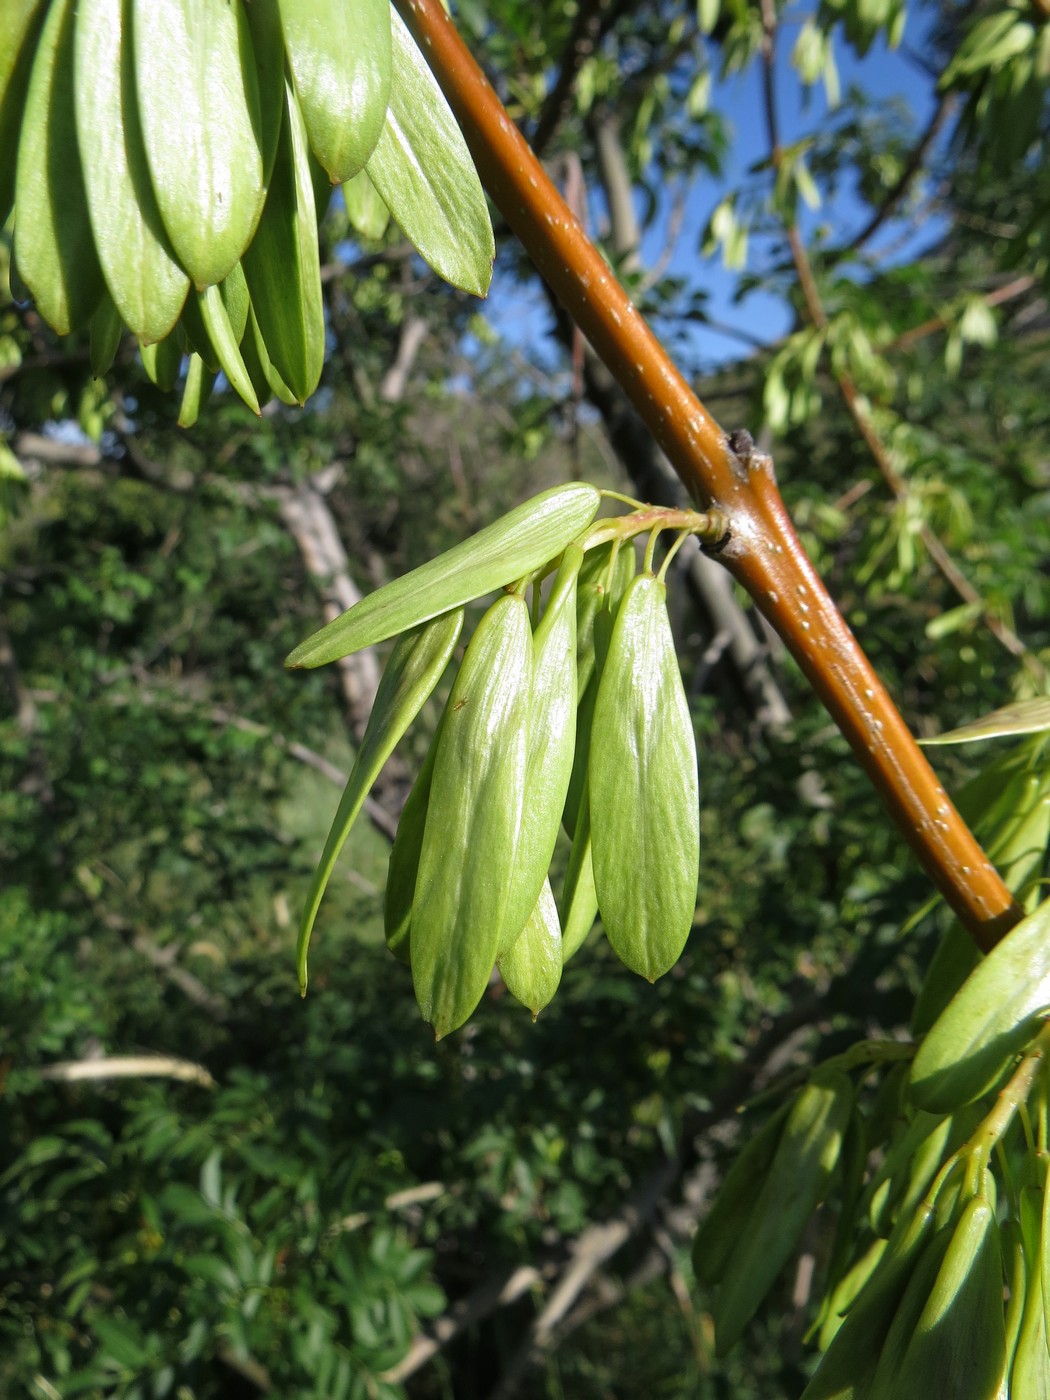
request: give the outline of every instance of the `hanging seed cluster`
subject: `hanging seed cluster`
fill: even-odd
[[[193,423],[220,370],[256,413],[270,398],[301,404],[318,385],[326,347],[317,230],[334,186],[341,185],[350,223],[368,237],[380,236],[391,214],[435,270],[466,289],[483,293],[491,270],[492,238],[481,187],[457,125],[425,61],[387,0],[2,0],[0,27],[0,226],[15,210],[13,284],[33,297],[42,317],[61,334],[89,325],[93,371],[108,370],[126,327],[137,337],[150,379],[172,389],[188,356],[180,423]]]
[[[316,666],[396,636],[371,716],[308,897],[298,944],[300,986],[305,990],[307,949],[319,904],[339,851],[384,762],[434,689],[456,652],[467,602],[503,590],[483,614],[465,648],[430,748],[403,810],[390,858],[385,908],[386,938],[392,952],[410,966],[420,1011],[439,1037],[464,1024],[479,1003],[496,965],[511,993],[536,1015],[556,993],[565,961],[577,951],[599,914],[611,944],[626,966],[653,981],[678,960],[693,924],[699,865],[699,798],[695,739],[671,637],[664,574],[677,544],[693,533],[712,538],[724,532],[721,517],[642,506],[627,515],[596,520],[602,493],[581,482],[544,492],[438,558],[372,594],[292,651],[288,666]],[[561,889],[551,888],[550,863],[562,826],[572,840],[568,872]],[[652,568],[657,535],[667,529],[677,537],[658,575]],[[649,537],[640,572],[632,540]]]
[[[926,1032],[919,1042],[863,1042],[822,1065],[739,1152],[694,1240],[693,1263],[699,1282],[715,1290],[712,1310],[718,1351],[724,1354],[738,1341],[804,1238],[818,1206],[831,1236],[813,1292],[820,1305],[811,1330],[823,1354],[801,1400],[899,1400],[903,1397],[944,1396],[956,1400],[1042,1400],[1050,1390],[1050,901],[1037,902],[1039,885],[1025,884],[1031,912],[976,966],[963,971],[932,1021],[927,988],[916,1019]],[[994,769],[1035,795],[1020,818],[1007,813],[1010,833],[1024,826],[1024,862],[1040,871],[1050,828],[1050,771],[1037,745]],[[942,984],[953,970],[939,953],[928,979]]]

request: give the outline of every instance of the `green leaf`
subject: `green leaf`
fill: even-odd
[[[74,0],[53,0],[47,15],[33,61],[19,145],[15,195],[17,212],[14,245],[19,274],[35,298],[40,314],[61,336],[88,322],[101,301],[105,286],[94,246],[78,150],[74,104],[74,29],[77,9]]]
[[[803,156],[800,155],[794,165],[793,172],[796,185],[801,196],[809,208],[814,210],[821,207],[821,197]]]
[[[524,797],[531,707],[533,645],[527,605],[519,595],[504,595],[488,609],[471,639],[446,707],[435,762],[411,916],[411,961],[414,986],[421,1011],[439,1038],[463,1024],[480,1001],[496,961],[507,908],[509,876],[515,858]]]
[[[341,799],[318,866],[311,883],[300,924],[297,946],[297,963],[300,991],[305,993],[307,982],[307,954],[314,921],[337,857],[381,769],[439,681],[454,651],[463,624],[463,610],[452,611],[401,637],[393,649],[383,673],[366,729]]]
[[[721,0],[697,0],[697,24],[702,35],[710,35],[716,26],[721,7]]]
[[[365,168],[391,214],[427,263],[450,284],[483,297],[489,288],[495,251],[494,240],[483,190],[462,134],[441,89],[399,15],[392,10],[393,82],[388,110],[381,135]]]
[[[351,178],[363,168],[375,148],[383,127],[391,91],[391,7],[388,0],[292,0],[278,0],[289,65],[311,148],[335,185]]]
[[[118,1318],[97,1312],[91,1316],[90,1325],[100,1342],[103,1352],[120,1366],[133,1372],[145,1369],[152,1361],[151,1350],[138,1326],[128,1318]]]
[[[266,352],[266,358],[298,403],[303,403],[317,387],[323,367],[325,343],[324,307],[321,284],[316,213],[304,124],[290,86],[285,89],[285,109],[271,181],[258,229],[242,261],[252,305]]]
[[[926,624],[925,635],[931,640],[938,640],[968,626],[982,617],[985,610],[985,604],[979,600],[974,602],[960,605],[935,616]]]
[[[259,97],[251,37],[243,6],[220,0],[133,0],[134,67],[143,141],[156,198],[165,229],[178,258],[199,290],[223,280],[240,259],[255,232],[265,196]]]
[[[173,329],[186,297],[190,281],[178,262],[163,227],[151,183],[138,118],[131,47],[123,28],[125,0],[79,0],[75,43],[76,121],[90,218],[99,259],[114,302],[128,327],[146,342],[159,341]]]
[[[963,743],[992,738],[1050,731],[1050,698],[1043,696],[1017,702],[997,709],[968,724],[920,742],[928,746]]]
[[[694,920],[699,862],[699,797],[695,740],[667,614],[665,585],[649,573],[636,576],[620,603],[596,697],[589,752],[589,802],[593,867],[600,914],[610,943],[625,965],[652,981],[672,967],[682,952]]]
[[[1046,901],[1024,919],[979,963],[924,1039],[915,1058],[910,1083],[911,1098],[918,1106],[934,1112],[950,1112],[993,1089],[1037,1031],[1050,1006],[1050,901]]]
[[[943,91],[962,79],[988,68],[998,67],[1027,50],[1031,45],[1034,35],[1033,27],[1021,19],[1017,10],[1009,7],[988,15],[979,20],[968,33],[941,78],[939,87]]]
[[[289,667],[317,667],[388,638],[526,576],[556,557],[595,517],[600,499],[597,489],[583,483],[572,483],[546,491],[526,502],[445,553],[374,592],[295,648],[284,664]]]

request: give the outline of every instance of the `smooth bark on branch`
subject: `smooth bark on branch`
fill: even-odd
[[[460,124],[486,188],[537,267],[631,399],[700,508],[726,511],[732,534],[719,556],[774,626],[853,749],[891,815],[938,890],[981,947],[990,949],[1023,914],[956,810],[804,552],[777,489],[769,457],[753,451],[746,436],[731,440],[693,393],[566,206],[493,91],[438,0],[397,0],[398,7],[436,76]]]

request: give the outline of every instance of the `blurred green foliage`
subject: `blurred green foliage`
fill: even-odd
[[[788,662],[777,669],[795,719],[779,734],[758,722],[733,671],[702,661],[709,638],[682,585],[673,610],[701,747],[702,875],[695,934],[678,968],[654,987],[629,979],[595,935],[536,1025],[494,985],[470,1027],[436,1046],[418,1017],[407,973],[380,946],[386,838],[361,823],[344,853],[317,926],[310,997],[298,1000],[291,957],[295,917],[338,797],[334,786],[287,748],[294,741],[345,769],[352,751],[333,674],[285,675],[279,659],[316,625],[323,604],[280,514],[281,496],[333,469],[327,503],[363,590],[431,556],[530,493],[571,474],[625,487],[594,413],[575,409],[555,350],[513,343],[409,259],[395,228],[373,246],[354,241],[337,204],[324,229],[330,347],[322,388],[306,410],[254,418],[220,392],[191,436],[174,430],[174,407],[123,350],[106,385],[89,378],[86,341],[55,345],[23,303],[0,302],[0,653],[10,644],[0,716],[0,1390],[9,1395],[205,1400],[251,1397],[493,1396],[581,1231],[612,1216],[670,1160],[661,1208],[606,1267],[520,1391],[548,1397],[794,1398],[806,1381],[805,1312],[785,1278],[741,1353],[715,1361],[709,1307],[687,1266],[687,1231],[737,1140],[732,1112],[762,1084],[867,1032],[905,1027],[941,916],[901,938],[900,927],[929,894],[848,752]],[[904,106],[848,90],[778,184],[769,165],[737,172],[718,234],[727,261],[748,259],[739,288],[777,292],[799,316],[791,336],[705,376],[701,390],[723,423],[774,427],[779,479],[808,547],[910,722],[929,733],[1039,689],[1039,670],[1007,654],[984,624],[987,613],[1017,629],[1036,658],[1050,646],[1050,443],[1045,302],[1047,170],[1026,150],[1009,166],[981,138],[1000,91],[972,60],[952,70],[969,123],[930,157],[943,233],[922,258],[845,256],[846,230],[814,224],[813,259],[830,326],[807,329],[784,236],[811,178],[825,204],[846,184],[876,211],[918,135]],[[711,176],[732,148],[719,72],[754,63],[761,32],[754,6],[601,7],[603,33],[560,117],[556,142],[595,180],[594,123],[615,103],[628,168],[652,220],[672,179]],[[571,32],[570,6],[460,5],[459,16],[527,130],[541,118],[552,64]],[[795,60],[806,82],[832,86],[835,46],[864,51],[898,8],[822,5]],[[505,1309],[483,1310],[405,1381],[386,1379],[436,1318],[525,1263],[537,1269],[531,1287]],[[629,271],[641,302],[690,358],[688,326],[709,318],[702,284]],[[202,1065],[211,1081],[134,1077],[67,1082],[44,1077],[49,1064],[140,1053]],[[909,489],[893,501],[837,395],[841,370],[853,375]],[[426,324],[406,398],[388,402],[380,386],[412,316]],[[921,527],[934,529],[981,596],[969,613],[931,562]],[[924,12],[943,71],[970,23],[948,7]],[[935,761],[954,792],[980,757],[942,750]],[[424,750],[435,710],[404,744],[409,769]],[[989,295],[1022,275],[1032,286],[998,307]],[[921,190],[900,216],[933,217]],[[25,435],[42,434],[61,453],[34,452]]]

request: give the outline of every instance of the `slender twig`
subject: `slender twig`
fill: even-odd
[[[981,947],[991,947],[1023,914],[956,810],[802,548],[776,486],[770,458],[755,451],[745,434],[730,439],[695,395],[573,217],[476,64],[438,0],[397,0],[398,7],[439,81],[463,131],[484,184],[540,271],[621,385],[699,506],[725,510],[733,535],[719,556],[774,626],[843,733],[900,830],[934,884]]]
[[[954,106],[954,94],[944,94],[934,110],[926,127],[904,164],[897,179],[886,193],[881,203],[864,226],[843,248],[831,256],[844,257],[854,253],[869,241],[898,208],[921,170],[936,139]]]
[[[934,317],[903,332],[883,348],[883,353],[891,353],[895,351],[908,349],[913,345],[930,334],[934,334],[946,328],[946,321],[944,317]],[[984,294],[982,300],[990,307],[1000,305],[1025,294],[1036,285],[1036,277],[1027,274],[1016,278],[1004,285]]]
[[[616,5],[610,4],[610,0],[585,0],[579,6],[561,59],[557,75],[545,98],[531,138],[532,148],[538,156],[545,150],[567,110],[573,86],[584,62],[592,55],[611,24],[626,7],[622,0]]]

